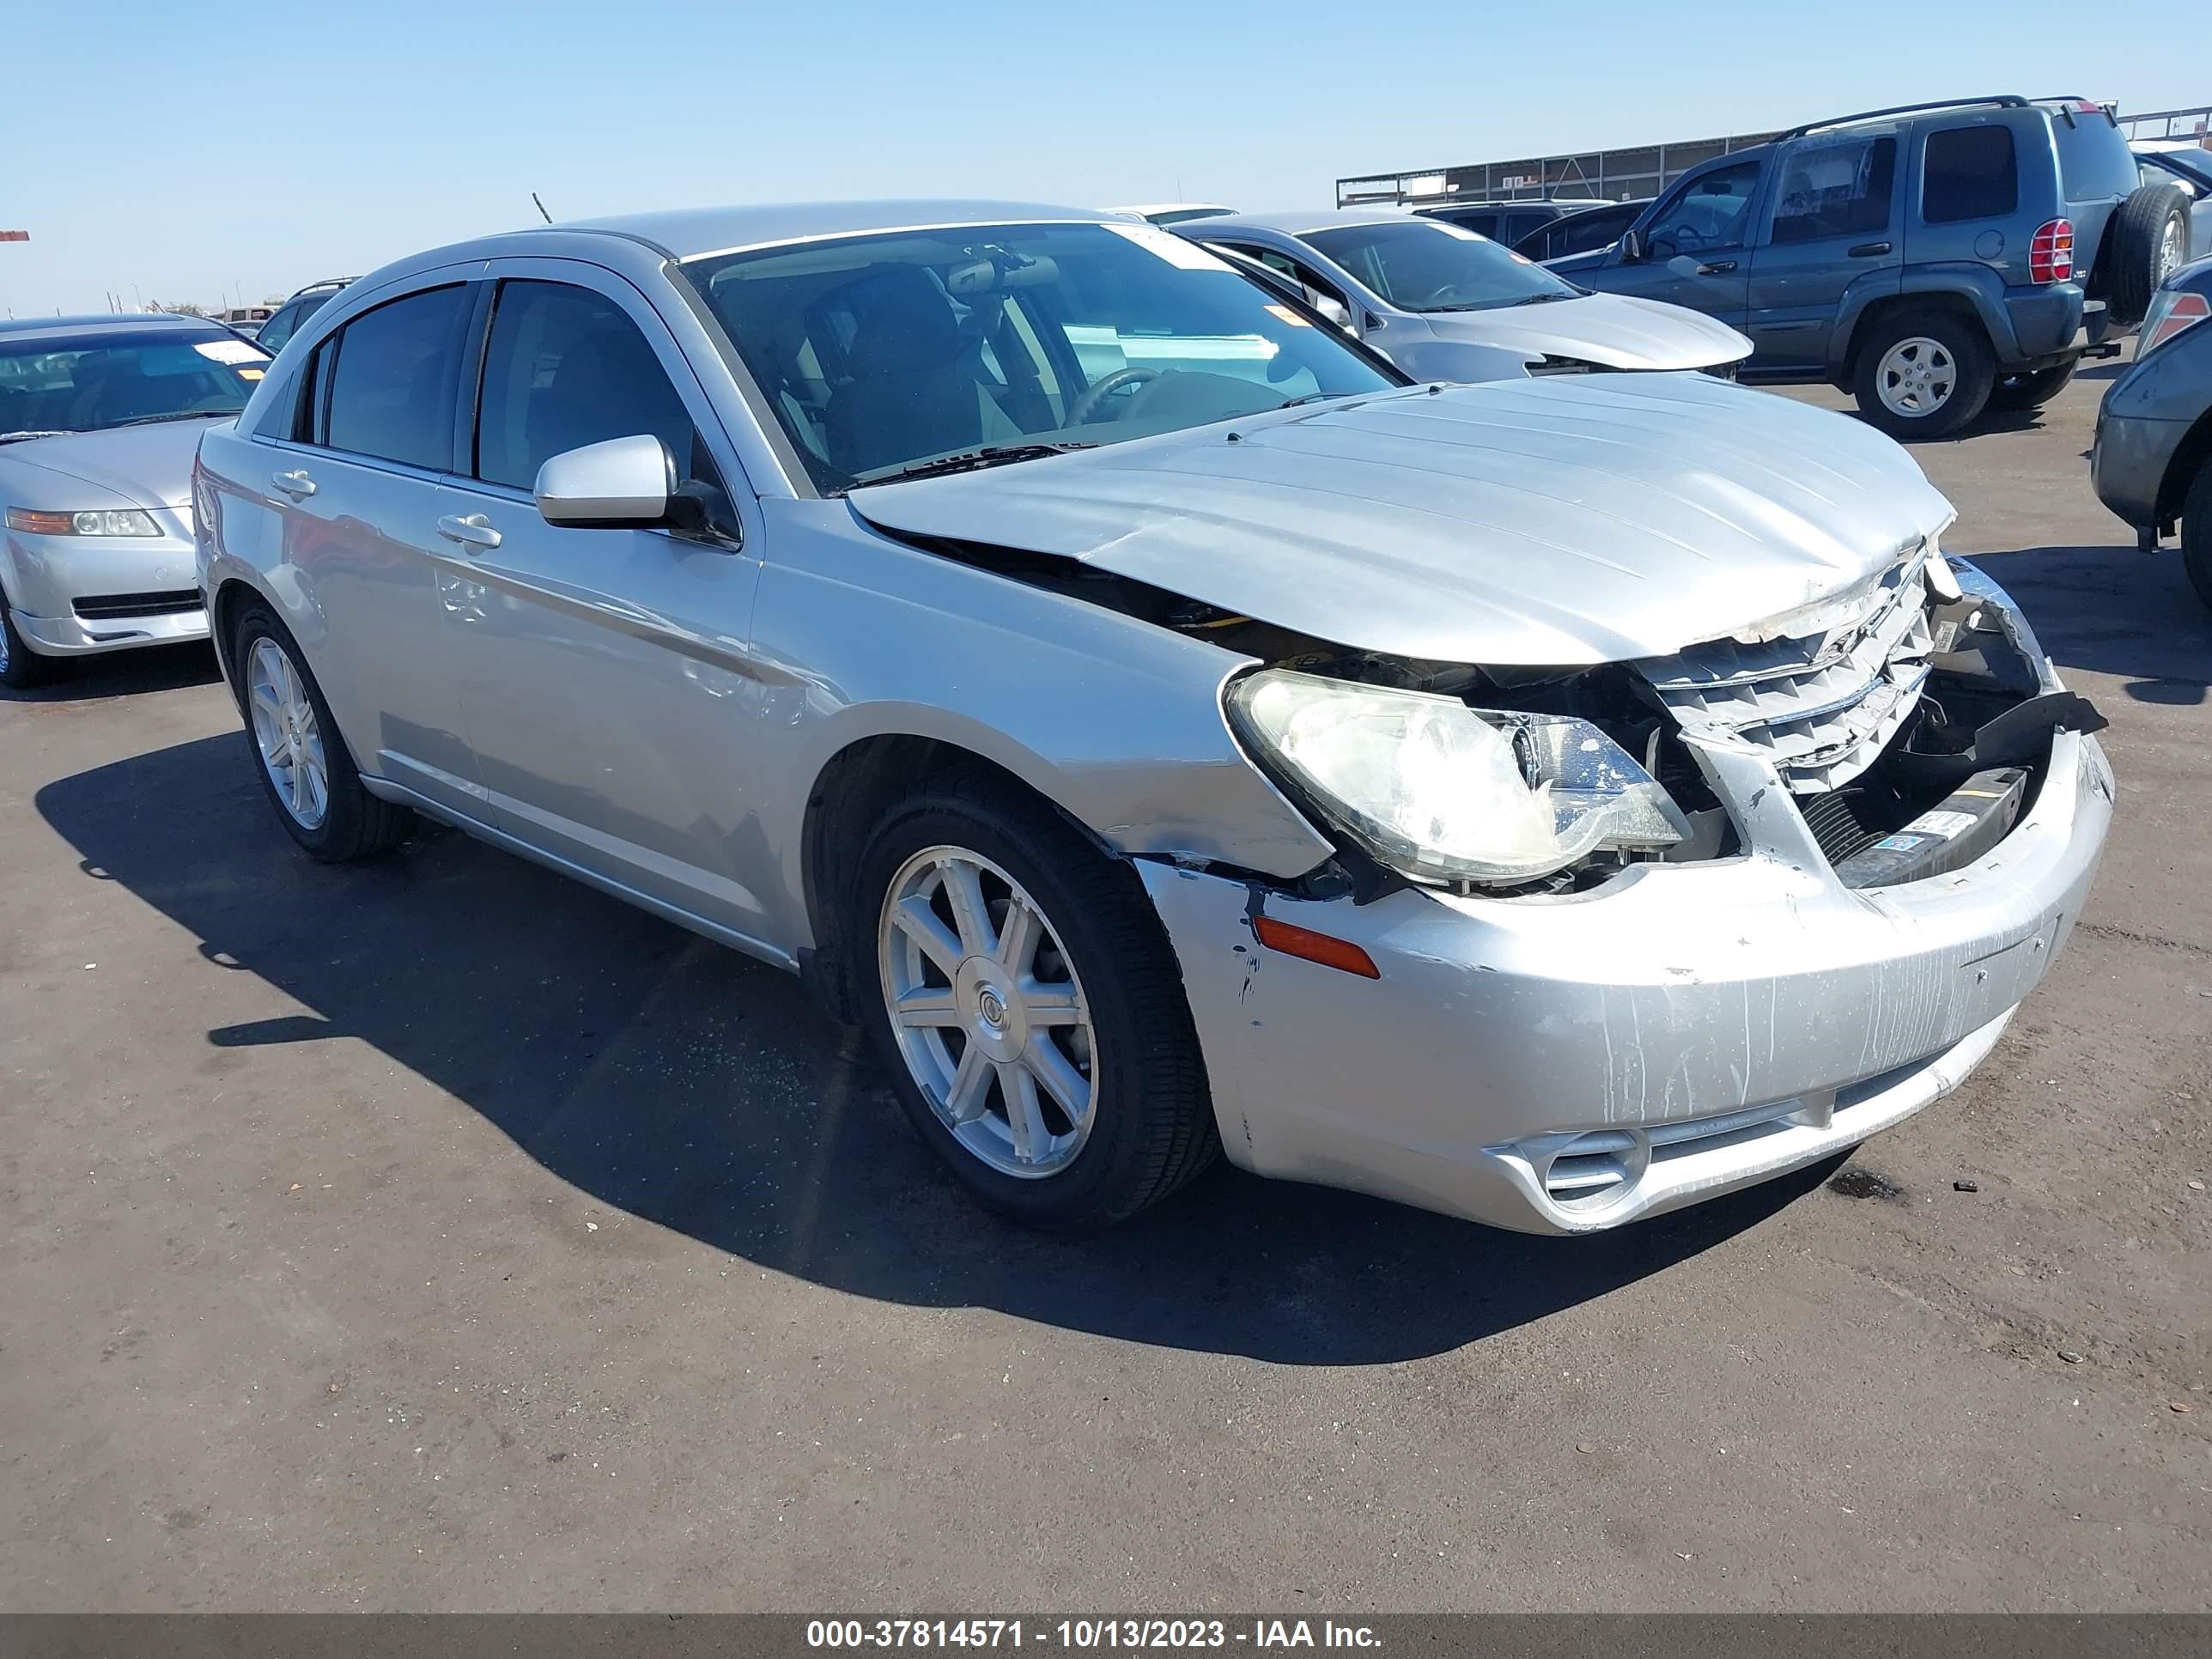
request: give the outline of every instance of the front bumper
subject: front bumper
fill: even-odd
[[[196,549],[184,507],[150,510],[161,534],[150,538],[53,537],[7,531],[0,575],[17,630],[33,650],[46,656],[78,656],[208,638],[210,625],[197,588]]]
[[[1297,902],[1193,870],[1147,863],[1141,870],[1181,960],[1229,1156],[1256,1173],[1354,1188],[1517,1231],[1566,1235],[1609,1227],[1749,1185],[1847,1147],[1950,1092],[1987,1051],[2065,943],[2092,883],[2112,813],[2112,775],[2094,738],[2057,732],[2038,799],[2009,835],[1981,860],[1954,872],[1889,889],[1845,890],[1819,856],[1777,776],[1732,778],[1730,796],[1765,801],[1747,828],[1748,855],[1709,864],[1640,865],[1596,890],[1560,900],[1507,902],[1408,889],[1371,903]],[[1247,919],[1256,903],[1269,915],[1361,945],[1381,970],[1373,981],[1258,947]]]

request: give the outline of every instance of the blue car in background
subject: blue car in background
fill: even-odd
[[[1795,128],[1767,143],[1721,156],[1684,174],[1609,247],[1550,263],[1550,269],[1583,286],[1704,309],[1750,336],[1754,353],[1740,372],[1746,380],[1829,383],[1854,392],[1864,417],[1896,437],[1931,439],[1959,431],[1988,407],[2026,409],[2045,402],[2068,383],[2081,355],[2113,328],[2133,325],[2187,244],[2190,199],[2179,181],[2148,182],[2107,108],[2085,99],[2032,100],[2011,95],[1881,110]]]
[[[2179,526],[2186,571],[2200,598],[2212,608],[2212,258],[2182,267],[2164,282],[2142,322],[2134,364],[2108,389],[2099,416],[2092,458],[2092,480],[2100,501],[2137,531],[2141,546],[2151,551]]]

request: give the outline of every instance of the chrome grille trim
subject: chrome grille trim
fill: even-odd
[[[1763,756],[1772,763],[1793,793],[1824,793],[1848,782],[1869,767],[1915,708],[1931,666],[1933,644],[1928,615],[1927,547],[1923,544],[1829,616],[1816,631],[1797,636],[1713,641],[1636,665],[1687,737]]]

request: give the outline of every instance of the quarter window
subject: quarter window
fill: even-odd
[[[2000,217],[2015,211],[2018,204],[2018,178],[2012,129],[2001,125],[1984,125],[1932,131],[1926,139],[1922,210],[1923,219],[1929,224]]]
[[[515,279],[500,288],[486,351],[477,439],[476,475],[488,482],[531,489],[545,459],[605,440],[648,434],[659,437],[675,457],[679,471],[695,471],[692,419],[653,349],[635,323],[613,300],[587,289],[562,283]]]
[[[1808,144],[1790,151],[1783,167],[1771,238],[1771,244],[1781,245],[1879,233],[1889,228],[1898,142],[1892,137]]]
[[[439,471],[453,470],[453,415],[466,321],[471,307],[469,289],[458,284],[410,295],[363,313],[345,325],[337,337],[335,362],[331,365],[325,441],[330,448]]]

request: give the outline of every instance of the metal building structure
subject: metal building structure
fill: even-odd
[[[1425,206],[1461,202],[1587,198],[1619,201],[1653,197],[1685,172],[1717,156],[1768,142],[1778,134],[1770,131],[1677,143],[1340,178],[1334,185],[1339,207],[1376,204]],[[2204,138],[2212,125],[2212,106],[2115,116],[2131,140]]]

